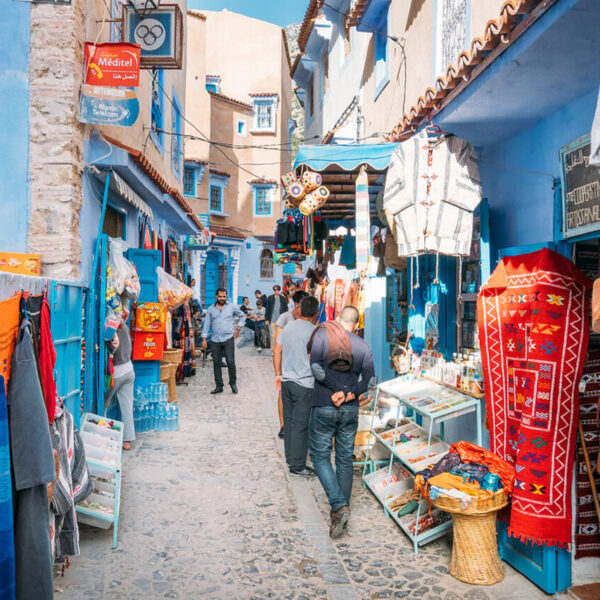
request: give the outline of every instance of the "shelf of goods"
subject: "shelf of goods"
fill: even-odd
[[[371,444],[367,444],[367,454],[363,471],[363,482],[383,505],[385,513],[395,521],[412,541],[416,554],[419,546],[442,536],[452,525],[448,514],[435,509],[430,512],[426,501],[420,498],[416,510],[411,514],[398,516],[397,511],[388,509],[392,501],[414,487],[414,474],[438,462],[449,451],[449,445],[444,441],[444,422],[475,412],[477,425],[477,444],[482,445],[480,400],[462,392],[431,381],[405,375],[378,385],[374,401],[370,437],[383,446],[389,453],[389,459],[383,468],[373,471],[373,466],[382,464],[382,460],[370,461]],[[396,411],[391,428],[389,418],[385,427],[377,427],[374,423],[381,407]],[[439,436],[432,434],[436,423],[440,428]],[[417,416],[421,417],[423,425],[416,423]]]
[[[106,529],[113,525],[113,548],[117,548],[117,539],[120,499],[121,475],[121,458],[123,438],[123,423],[112,420],[113,428],[106,427],[98,424],[108,419],[86,412],[81,429],[81,436],[86,454],[86,458],[94,488],[92,494],[76,506],[79,522]]]

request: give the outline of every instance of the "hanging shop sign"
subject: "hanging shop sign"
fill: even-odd
[[[87,67],[85,75],[85,83],[98,86],[126,86],[137,87],[139,83],[140,57],[140,48],[139,44],[123,43],[110,43],[96,44],[86,41],[85,48],[85,63]]]
[[[197,217],[203,228],[201,232],[195,235],[187,236],[186,244],[189,249],[199,249],[201,250],[206,249],[210,246],[211,241],[210,224],[210,214],[197,214]]]
[[[145,16],[137,14],[132,6],[123,6],[122,42],[139,44],[141,52],[141,68],[182,69],[183,45],[183,18],[180,8],[176,5],[164,5]]]
[[[38,254],[34,254],[7,252],[0,252],[0,271],[31,276],[41,276],[41,256]]]
[[[135,332],[133,340],[132,356],[133,360],[158,360],[162,359],[164,346],[164,339],[165,333]]]
[[[135,92],[131,90],[118,88],[95,86],[84,84],[81,92],[79,111],[79,121],[83,123],[131,127],[136,121],[139,114],[139,103]]]
[[[563,211],[563,233],[565,237],[572,237],[600,229],[600,168],[589,164],[591,149],[590,135],[588,134],[574,141],[560,149],[561,175]]]

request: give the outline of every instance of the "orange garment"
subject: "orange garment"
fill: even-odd
[[[449,451],[458,454],[463,462],[475,462],[483,464],[487,466],[490,472],[499,475],[504,488],[508,491],[512,493],[515,474],[515,470],[512,465],[495,454],[471,442],[461,441],[451,445]]]
[[[0,375],[4,377],[4,381],[7,388],[9,383],[12,356],[14,351],[17,336],[19,328],[21,297],[20,291],[10,299],[0,302],[0,314],[2,317],[0,320]]]
[[[433,485],[439,488],[448,489],[455,489],[481,499],[485,499],[493,497],[493,492],[481,489],[479,482],[468,482],[464,480],[462,476],[452,474],[452,473],[445,472],[430,478],[427,482],[428,487],[429,486]]]

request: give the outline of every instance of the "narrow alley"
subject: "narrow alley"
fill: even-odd
[[[274,403],[271,358],[247,348],[238,353],[240,395],[228,393],[215,397],[208,394],[213,382],[211,362],[185,387],[179,387],[180,429],[177,433],[141,433],[124,459],[118,549],[112,550],[112,532],[81,525],[81,555],[72,559],[64,577],[55,578],[56,597],[65,600],[135,600],[144,598],[211,599],[343,599],[416,598],[427,600],[539,599],[549,597],[508,565],[504,582],[488,587],[466,585],[449,576],[450,541],[444,539],[425,545],[415,557],[410,542],[391,519],[385,517],[379,504],[356,476],[348,534],[333,542],[328,535],[329,508],[318,480],[290,479],[285,470],[282,441],[277,438],[278,425]]]

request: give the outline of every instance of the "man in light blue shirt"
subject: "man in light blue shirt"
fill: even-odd
[[[216,294],[216,302],[208,308],[202,331],[202,349],[206,350],[208,333],[211,332],[211,349],[213,357],[213,369],[216,388],[210,394],[218,394],[223,392],[222,363],[222,357],[224,356],[228,367],[229,383],[233,393],[237,394],[235,355],[235,342],[245,321],[245,314],[233,304],[227,302],[227,291],[219,287]],[[233,319],[237,316],[239,320],[236,327]]]

